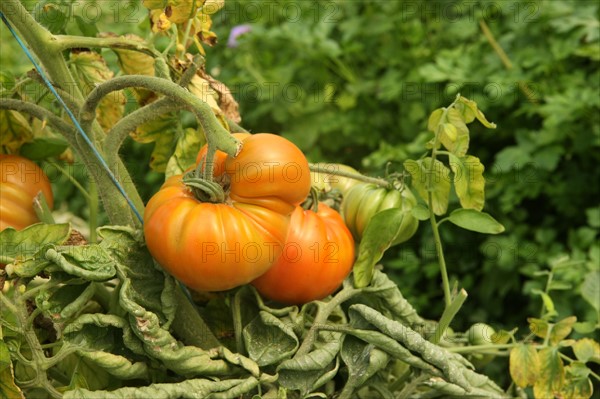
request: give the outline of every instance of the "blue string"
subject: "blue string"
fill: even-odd
[[[112,182],[127,202],[140,222],[143,223],[143,219],[131,200],[110,169],[106,162],[98,152],[90,139],[80,125],[77,119],[58,93],[42,69],[34,59],[32,55],[16,33],[11,25],[2,12],[0,12],[0,17],[34,66],[37,71],[40,75],[48,88],[57,99],[66,112],[78,131],[84,139],[100,163],[103,168],[109,176]]]

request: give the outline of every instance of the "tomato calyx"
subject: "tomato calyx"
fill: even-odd
[[[202,202],[217,203],[221,203],[225,202],[225,192],[222,186],[218,183],[214,181],[210,181],[202,177],[200,170],[197,168],[194,170],[190,171],[185,174],[182,180],[185,185],[191,190],[195,198]]]
[[[301,204],[301,207],[305,210],[311,210],[316,213],[318,212],[319,196],[318,190],[313,186],[311,186],[309,194],[305,201]]]

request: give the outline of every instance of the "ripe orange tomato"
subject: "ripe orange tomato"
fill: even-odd
[[[291,213],[295,207],[305,200],[310,190],[311,184],[311,178],[308,163],[303,153],[290,141],[280,136],[264,133],[251,135],[243,140],[243,148],[236,158],[228,156],[225,162],[225,170],[230,178],[230,197],[234,200],[259,205],[283,213]]]
[[[288,227],[289,217],[259,206],[235,202],[228,204],[205,203],[198,201],[182,181],[182,175],[177,175],[168,179],[162,187],[147,204],[144,217],[144,233],[148,249],[154,258],[171,274],[190,288],[201,291],[218,291],[230,289],[250,282],[271,267],[282,251]]]
[[[52,209],[53,205],[53,195],[50,182],[43,170],[36,164],[30,160],[20,156],[12,155],[0,154],[0,230],[10,227],[20,230],[39,221],[33,206],[33,201],[36,195],[41,191],[44,195],[49,207]]]
[[[266,298],[288,304],[300,304],[323,298],[333,293],[341,284],[351,271],[354,260],[354,241],[340,214],[323,203],[319,203],[317,212],[310,210],[304,210],[301,206],[296,207],[291,217],[290,228],[283,253],[272,268],[251,283]]]
[[[307,160],[301,150],[290,141],[280,136],[268,133],[249,134],[245,133],[234,133],[235,137],[242,141],[243,147],[239,154],[235,157],[228,156],[220,150],[216,152],[214,160],[214,176],[222,179],[225,174],[231,200],[254,204],[271,209],[283,214],[290,214],[294,208],[305,200],[310,190],[311,178]],[[197,158],[198,164],[206,154],[207,150],[206,145],[201,148]]]

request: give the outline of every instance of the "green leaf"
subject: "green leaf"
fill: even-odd
[[[555,316],[558,314],[557,313],[555,309],[554,303],[551,298],[548,294],[538,289],[532,289],[532,294],[539,295],[542,299],[545,308],[547,312],[547,317],[550,316]]]
[[[367,344],[363,341],[351,336],[345,336],[343,340],[342,348],[340,352],[341,358],[348,369],[349,373],[348,379],[343,391],[352,392],[365,383],[368,379],[387,366],[390,358],[386,352],[376,348],[371,344]]]
[[[454,224],[462,228],[473,231],[485,234],[499,234],[504,231],[504,227],[489,214],[472,209],[456,209],[449,215],[448,220]]]
[[[80,15],[75,15],[74,18],[77,25],[83,36],[91,37],[95,37],[98,35],[99,31],[97,27],[95,22],[83,19]]]
[[[396,208],[391,208],[378,213],[368,222],[359,246],[357,259],[353,270],[355,287],[360,288],[368,286],[372,280],[376,263],[382,258],[384,253],[393,244],[403,225],[403,221],[407,212]]]
[[[260,311],[258,316],[251,321],[243,330],[243,335],[245,346],[248,352],[248,356],[260,366],[264,366],[277,363],[287,358],[291,357],[298,347],[299,343],[298,339],[294,333],[291,325],[283,323],[280,319],[269,313],[264,311]]]
[[[31,142],[25,143],[20,149],[20,155],[32,160],[40,160],[52,157],[55,157],[63,153],[68,147],[68,142],[62,138],[56,137],[38,137]]]
[[[593,387],[592,382],[589,377],[591,370],[583,363],[575,361],[565,367],[565,384],[561,392],[562,396],[561,397],[565,399],[580,399],[591,398],[593,393]]]
[[[429,220],[430,217],[429,210],[425,205],[421,204],[418,204],[411,209],[411,213],[417,220],[422,221]]]
[[[517,386],[523,388],[534,384],[538,377],[540,366],[540,362],[536,348],[534,346],[525,344],[519,344],[510,351],[509,362],[509,369],[511,377]]]
[[[450,170],[441,162],[437,160],[432,165],[432,159],[429,157],[416,161],[410,160],[404,161],[404,168],[412,176],[412,186],[423,200],[428,204],[429,192],[432,196],[433,211],[437,215],[442,215],[446,213],[449,201],[450,185]]]
[[[244,379],[229,379],[218,381],[200,378],[194,379],[187,379],[181,382],[152,384],[148,386],[134,387],[124,387],[109,391],[92,391],[84,389],[77,389],[65,392],[64,399],[146,399],[150,398],[155,399],[194,399],[214,397],[231,398],[239,397],[254,390],[259,383],[258,379],[251,376]]]
[[[548,347],[540,350],[538,353],[540,364],[540,371],[538,377],[534,383],[534,394],[536,398],[552,398],[561,391],[564,384],[565,376],[564,366],[557,347]]]
[[[600,364],[600,344],[596,341],[590,338],[583,338],[576,341],[573,346],[573,350],[577,359],[585,364],[589,361],[594,362]]]
[[[598,312],[600,312],[600,272],[597,270],[593,270],[586,274],[586,275],[580,289],[582,297]]]
[[[303,397],[315,390],[333,378],[337,372],[339,366],[337,355],[340,349],[340,345],[339,341],[330,341],[305,355],[292,358],[281,362],[277,368],[279,376],[279,383],[285,388],[292,390],[299,390]]]
[[[42,0],[44,1],[38,2],[32,13],[36,21],[49,30],[52,34],[62,34],[64,31],[70,17],[62,11],[67,9],[61,7],[63,4],[50,0]]]
[[[32,256],[40,250],[44,246],[50,244],[60,244],[65,242],[68,238],[72,229],[69,224],[57,224],[53,225],[39,224],[35,224],[17,232],[14,228],[8,228],[0,232],[0,243],[1,255],[16,259],[25,259]]]
[[[449,159],[450,167],[453,173],[453,180],[456,193],[463,208],[472,209],[479,211],[483,209],[485,198],[484,187],[485,189],[485,180],[483,176],[484,168],[478,157],[470,156],[459,158],[453,154],[449,154]]]
[[[165,178],[175,175],[184,173],[190,166],[195,165],[196,158],[201,147],[205,142],[204,133],[200,130],[196,130],[191,128],[183,129],[183,134],[178,134],[176,140],[175,149],[172,155],[167,162],[165,173]]]
[[[555,324],[552,329],[550,335],[550,343],[557,344],[571,334],[574,325],[577,319],[574,315],[569,317],[565,318]]]

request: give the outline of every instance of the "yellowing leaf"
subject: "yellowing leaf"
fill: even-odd
[[[517,386],[522,388],[534,384],[539,374],[540,363],[537,350],[532,345],[520,344],[512,349],[509,356],[509,369],[511,377]]]
[[[155,76],[154,58],[149,55],[138,51],[119,49],[113,48],[112,50],[117,54],[120,69],[127,75],[138,75]],[[138,102],[142,105],[152,102],[156,98],[156,94],[148,90],[135,88],[133,91]],[[133,34],[127,34],[124,37],[132,41],[136,41],[142,43],[146,42],[142,38]],[[102,33],[100,37],[116,37],[116,35],[109,33]]]
[[[450,189],[450,170],[441,162],[437,160],[433,163],[432,169],[432,158],[428,157],[417,161],[411,160],[404,161],[404,168],[412,176],[412,185],[424,201],[428,204],[429,192],[432,196],[432,204],[433,212],[437,215],[442,215],[446,213],[448,205]]]
[[[202,11],[204,14],[211,15],[215,13],[224,7],[225,1],[226,0],[206,0],[202,8]]]
[[[463,111],[463,114],[467,123],[472,122],[476,117],[486,128],[496,128],[496,124],[488,121],[485,116],[478,108],[477,104],[473,101],[461,96],[459,99],[460,103],[464,104],[465,108]]]
[[[217,94],[219,106],[225,116],[236,123],[241,123],[241,117],[239,113],[239,106],[228,87],[223,83],[215,79],[211,76],[207,74],[204,70],[200,69],[198,73],[201,77],[209,82],[210,86]]]
[[[168,31],[171,27],[171,23],[166,16],[163,10],[151,10],[150,15],[151,26],[151,30],[155,33],[162,33]]]
[[[573,326],[578,319],[574,316],[570,316],[560,321],[553,326],[550,336],[550,340],[553,344],[557,344],[565,338],[572,332]]]
[[[547,321],[539,319],[533,318],[528,318],[527,320],[529,323],[529,327],[532,333],[541,338],[545,339],[548,332],[548,330],[549,326]]]
[[[179,122],[176,114],[165,114],[153,121],[141,125],[133,132],[129,135],[136,141],[142,143],[149,143],[154,142],[154,148],[151,156],[150,165],[153,170],[161,173],[166,171],[168,161],[172,154],[175,137]]]
[[[197,130],[190,128],[183,130],[183,134],[178,134],[177,136],[175,149],[172,155],[168,160],[165,173],[167,178],[177,174],[181,174],[194,164],[198,153],[201,147],[205,142],[204,134],[201,130]]]
[[[553,398],[559,394],[563,387],[565,378],[565,373],[563,363],[559,355],[558,348],[556,347],[548,347],[539,351],[538,354],[540,362],[540,373],[534,384],[534,396],[538,399],[546,399]]]
[[[24,143],[29,142],[33,139],[33,133],[30,125],[26,118],[21,114],[12,110],[0,110],[0,145],[2,148],[2,152],[15,153]]]
[[[593,386],[591,380],[589,379],[590,369],[585,364],[576,361],[565,367],[565,383],[561,393],[561,399],[584,399],[591,398],[593,391]]]
[[[455,127],[456,131],[456,139],[450,142],[442,143],[449,151],[458,157],[462,157],[466,155],[469,145],[469,131],[460,111],[454,108],[450,108],[447,113],[447,121]]]
[[[150,10],[163,9],[167,6],[167,0],[143,0],[142,2],[144,7]]]
[[[440,123],[442,115],[443,115],[444,109],[440,108],[435,110],[429,116],[427,129],[435,134],[437,131],[438,126]]]
[[[72,72],[77,80],[77,82],[84,95],[88,95],[93,90],[97,84],[110,79],[114,76],[113,72],[109,69],[103,57],[98,53],[91,51],[82,51],[78,52],[72,52],[70,55],[69,64]]]
[[[174,23],[179,24],[183,23],[195,17],[199,7],[205,2],[202,0],[169,0],[167,5],[165,9],[165,13],[167,17],[170,21]]]
[[[594,362],[600,364],[600,344],[592,339],[590,338],[584,338],[577,341],[573,346],[573,350],[577,359],[585,363],[589,361]]]
[[[470,155],[460,158],[452,154],[449,157],[450,168],[454,174],[453,179],[456,193],[459,199],[461,206],[466,209],[474,209],[478,211],[482,210],[484,206],[485,196],[485,180],[483,175],[484,167],[478,158]]]
[[[217,93],[210,85],[208,81],[196,74],[191,80],[188,86],[188,90],[197,97],[208,104],[211,108],[215,114],[223,114],[217,102],[218,98],[219,98]]]

